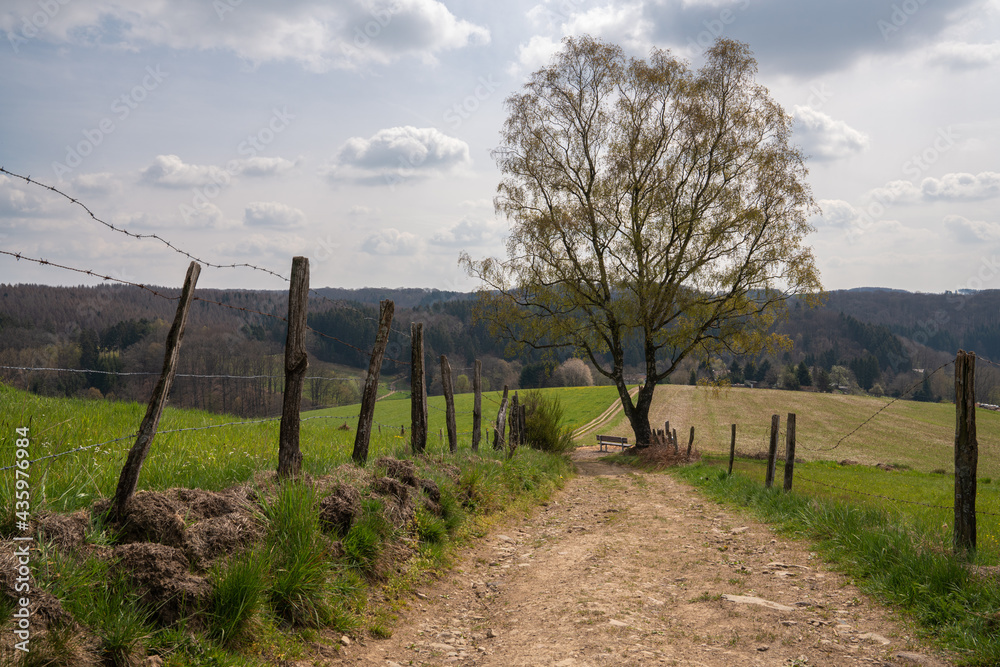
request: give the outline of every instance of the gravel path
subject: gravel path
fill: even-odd
[[[605,665],[679,665],[740,667],[746,665],[949,665],[948,660],[919,643],[905,624],[861,594],[846,577],[827,570],[805,543],[778,538],[765,526],[707,500],[669,475],[642,473],[597,461],[596,448],[583,448],[574,455],[579,473],[551,502],[526,519],[489,535],[468,551],[444,580],[427,582],[388,640],[349,641],[337,657],[324,662],[333,665],[452,665],[578,667]]]

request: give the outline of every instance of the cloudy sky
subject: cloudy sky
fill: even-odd
[[[620,44],[632,54],[644,57],[652,46],[667,48],[698,66],[704,48],[720,34],[747,42],[759,60],[759,80],[797,121],[793,140],[808,154],[813,193],[823,210],[810,237],[827,289],[878,286],[937,292],[965,288],[1000,288],[1000,0],[505,0],[128,0],[3,0],[0,14],[0,166],[55,186],[83,202],[100,218],[136,234],[155,234],[214,264],[252,263],[287,275],[294,254],[310,257],[313,286],[414,286],[464,290],[475,286],[456,265],[459,252],[503,256],[506,222],[492,212],[498,173],[490,154],[505,116],[502,102],[551,56],[564,36],[588,33]],[[188,260],[152,239],[138,240],[102,227],[77,206],[47,191],[0,174],[0,248],[142,283],[180,285]],[[87,283],[86,277],[0,255],[0,283]],[[284,289],[280,279],[249,269],[205,269],[201,286]]]

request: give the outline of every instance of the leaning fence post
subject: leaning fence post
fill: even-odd
[[[976,496],[978,449],[976,426],[975,380],[975,354],[959,350],[955,362],[956,420],[955,448],[954,455],[955,459],[954,548],[956,552],[963,551],[969,554],[976,549],[977,533],[975,504]]]
[[[442,378],[442,384],[446,405],[446,423],[449,445],[449,449],[451,453],[457,452],[457,433],[453,386],[452,370],[446,356],[442,354],[440,358]]]
[[[495,425],[493,445],[494,450],[502,450],[505,446],[506,413],[508,398],[508,386],[505,385]]]
[[[788,413],[786,424],[786,446],[783,490],[788,493],[792,489],[796,439],[796,413]]]
[[[394,303],[390,300],[382,300],[380,304],[379,327],[371,357],[368,371],[362,396],[361,407],[352,457],[355,463],[363,466],[367,461],[370,438],[382,362],[388,340],[394,309]]]
[[[732,475],[735,454],[736,440],[736,432],[737,426],[735,423],[731,425],[731,439],[728,472],[729,475]]]
[[[779,415],[773,415],[771,422],[770,442],[769,447],[765,483],[766,488],[772,488],[775,471],[780,420]]]
[[[176,369],[182,340],[193,294],[200,272],[200,265],[195,262],[191,262],[187,271],[184,284],[173,323],[167,335],[163,367],[160,377],[153,391],[136,439],[121,472],[115,494],[110,508],[112,516],[120,520],[124,518],[125,509],[135,492],[140,471],[154,439],[163,408],[167,399]]]
[[[428,415],[427,410],[427,396],[424,369],[424,349],[422,331],[422,323],[411,323],[411,448],[414,455],[425,451],[427,440]]]
[[[474,363],[473,387],[474,393],[473,422],[472,429],[472,443],[471,447],[473,451],[478,451],[481,435],[482,397],[481,374],[482,362],[477,358]]]
[[[694,440],[695,432],[695,427],[691,425],[690,430],[689,443],[688,443],[686,456],[689,460],[691,455]]]
[[[279,430],[278,464],[277,473],[279,478],[294,477],[300,472],[302,456],[299,443],[300,425],[300,409],[303,384],[308,365],[308,356],[306,351],[307,305],[309,286],[309,268],[308,259],[302,256],[293,258],[290,282],[286,343],[284,360],[285,378],[282,415]]]
[[[520,426],[519,420],[520,416],[518,393],[515,391],[510,404],[508,420],[510,423],[510,432],[508,442],[508,458],[513,457],[515,451],[521,441]]]

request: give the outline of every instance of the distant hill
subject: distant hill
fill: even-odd
[[[822,306],[811,309],[793,301],[779,331],[793,340],[793,347],[766,358],[694,360],[673,381],[687,382],[689,372],[713,369],[751,370],[760,383],[781,387],[792,366],[802,365],[815,371],[848,373],[852,377],[836,379],[836,383],[856,381],[865,390],[878,386],[887,392],[901,391],[914,383],[913,368],[931,367],[963,347],[989,359],[1000,359],[1000,291],[931,294],[869,287],[830,292]],[[67,287],[4,284],[0,286],[0,365],[156,373],[162,361],[162,346],[176,303],[137,288],[118,285]],[[543,359],[537,351],[508,356],[507,342],[492,336],[485,325],[474,322],[475,295],[460,292],[411,288],[317,289],[309,298],[309,325],[324,335],[310,335],[313,373],[334,375],[346,367],[363,374],[375,333],[379,300],[393,299],[396,311],[384,373],[407,378],[410,322],[423,322],[428,379],[432,392],[438,387],[437,358],[446,354],[457,374],[468,374],[474,359],[484,360],[484,374],[493,387],[516,386],[523,368],[531,364],[534,378]],[[218,380],[214,386],[180,381],[172,399],[179,404],[247,414],[270,413],[277,409],[280,391],[287,296],[283,291],[228,290],[198,289],[181,356],[181,373],[261,376],[255,380]],[[0,371],[6,381],[42,393],[72,395],[86,392],[145,400],[151,379],[92,373],[78,374]],[[355,398],[346,380],[339,389],[313,388],[313,404],[337,403]],[[638,345],[626,360],[641,375]],[[156,288],[170,297],[178,294],[177,288]]]

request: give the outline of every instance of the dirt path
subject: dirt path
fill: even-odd
[[[389,639],[352,642],[329,665],[464,665],[515,666],[679,665],[740,667],[744,665],[950,665],[916,642],[911,631],[857,591],[844,576],[828,571],[804,544],[775,537],[768,528],[706,500],[667,474],[643,474],[597,461],[595,447],[574,454],[580,475],[530,518],[491,535],[469,551],[445,580],[428,582]]]
[[[596,418],[576,429],[573,433],[574,440],[578,439],[587,434],[593,431],[600,426],[608,422],[624,409],[621,401],[615,401],[612,405]],[[629,390],[629,395],[633,397],[639,392],[639,387]]]

